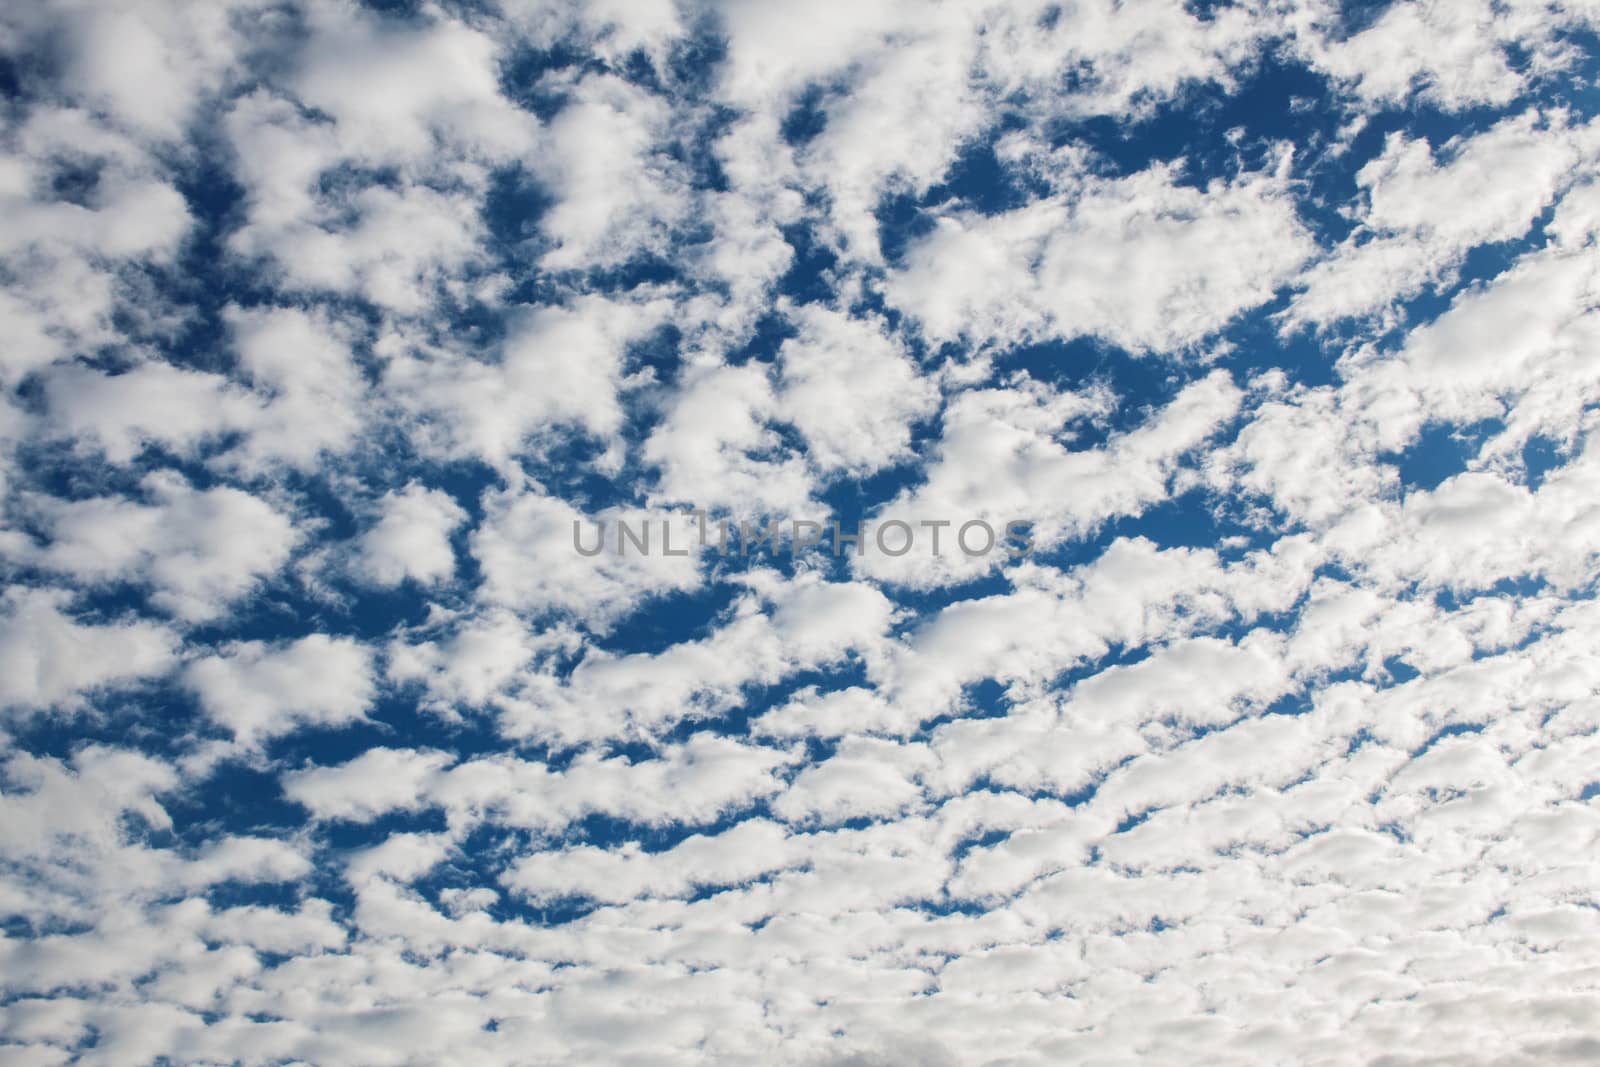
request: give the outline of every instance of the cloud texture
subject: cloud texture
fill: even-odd
[[[1549,1064],[1600,1060],[1600,165],[1600,7],[1574,0],[1348,5],[1327,0],[991,2],[649,0],[46,2],[0,13],[0,915],[0,1059],[16,1064]],[[949,523],[942,552],[794,546],[793,523]],[[754,553],[700,541],[701,524],[777,522],[791,532]],[[1023,523],[1032,552],[962,552],[957,527]],[[576,552],[572,529],[650,529],[654,552]]]

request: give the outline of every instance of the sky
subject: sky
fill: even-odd
[[[0,10],[0,1056],[7,1064],[626,1065],[1535,1065],[1600,1062],[1600,5],[1593,0],[1067,0],[438,0],[41,0]]]

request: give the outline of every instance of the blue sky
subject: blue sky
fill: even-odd
[[[672,3],[48,2],[0,14],[0,380],[0,1058],[21,1064],[684,1064],[1561,1063],[1600,1057],[1596,1002],[1600,574],[1600,113],[1594,5],[1577,2]],[[695,541],[694,509],[714,523],[838,523],[867,547],[720,553]],[[1031,553],[952,551],[955,528],[1025,528]],[[900,521],[920,534],[903,556],[881,551],[870,531]],[[571,532],[604,524],[613,541],[596,556],[575,552]],[[649,555],[619,549],[620,523],[657,533]]]

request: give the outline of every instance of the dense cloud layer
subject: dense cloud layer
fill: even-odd
[[[0,1058],[9,1063],[1549,1064],[1600,1060],[1600,602],[1600,8],[1577,0],[975,3],[498,0],[494,3],[46,1],[0,13],[0,501]],[[963,552],[960,526],[1024,524],[1030,552]],[[869,531],[900,522],[920,539],[898,555]],[[705,532],[784,529],[759,551]],[[610,532],[601,552],[579,552],[573,530]]]

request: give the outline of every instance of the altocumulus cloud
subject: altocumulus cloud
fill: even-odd
[[[13,1064],[1529,1064],[1600,1061],[1600,184],[1600,8],[1575,0],[1412,2],[497,0],[41,1],[0,13],[0,568],[0,1059]],[[805,547],[798,527],[943,530],[943,550]],[[572,530],[655,530],[655,551],[574,551]],[[962,552],[964,524],[1021,530],[1030,551]],[[787,531],[731,553],[697,535],[707,527]]]

